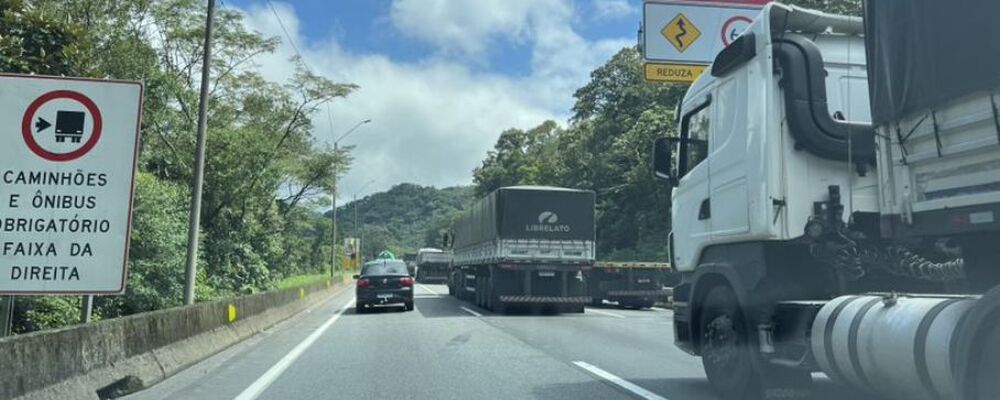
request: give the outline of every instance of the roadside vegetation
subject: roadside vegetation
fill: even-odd
[[[330,264],[332,235],[329,219],[317,210],[325,208],[336,180],[331,171],[347,172],[351,162],[349,147],[337,152],[320,145],[312,133],[314,112],[327,102],[349,96],[358,87],[314,75],[300,59],[289,59],[293,77],[285,82],[268,81],[259,73],[254,57],[275,51],[281,40],[246,30],[239,13],[221,6],[217,11],[209,113],[208,144],[197,296],[200,301],[285,287],[324,275]],[[0,0],[0,72],[141,80],[145,85],[141,154],[137,179],[127,292],[122,296],[97,297],[94,318],[108,318],[181,305],[204,22],[203,0]],[[360,200],[360,227],[342,223],[343,237],[366,234],[366,251],[393,250],[397,254],[439,244],[440,234],[471,200],[503,185],[542,184],[590,189],[598,193],[598,253],[603,260],[666,260],[665,238],[670,228],[668,187],[651,179],[649,154],[653,138],[674,133],[674,110],[685,88],[643,82],[640,56],[635,48],[625,48],[592,73],[590,82],[578,90],[569,125],[548,121],[528,130],[506,129],[480,167],[474,171],[474,188],[435,189],[406,184]],[[14,331],[20,333],[74,324],[79,320],[80,297],[18,297],[15,306]],[[859,0],[800,0],[787,2],[831,12],[860,14]],[[342,216],[352,211],[350,203],[339,209]]]
[[[322,104],[347,96],[358,87],[316,76],[298,59],[288,60],[293,76],[286,82],[269,82],[259,72],[253,57],[275,51],[280,40],[245,29],[239,13],[221,6],[217,11],[209,113],[208,140],[197,295],[199,302],[225,296],[259,292],[288,284],[287,277],[306,274],[321,274],[330,267],[332,234],[329,221],[318,211],[327,205],[334,180],[331,170],[346,172],[350,164],[349,147],[338,153],[319,145],[312,135],[313,114]],[[145,83],[141,155],[137,180],[128,280],[126,295],[95,298],[95,318],[107,318],[181,305],[185,256],[204,25],[204,1],[195,0],[0,0],[0,72],[140,80]],[[17,297],[14,330],[19,333],[74,324],[79,318],[80,297]]]

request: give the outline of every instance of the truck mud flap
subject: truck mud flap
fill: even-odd
[[[539,296],[511,296],[505,295],[500,297],[500,302],[521,304],[542,303],[578,304],[590,303],[591,297],[587,296],[567,297]]]

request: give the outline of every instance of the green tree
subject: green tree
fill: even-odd
[[[247,29],[241,13],[224,7],[217,10],[210,90],[207,162],[197,294],[199,299],[271,288],[274,279],[298,273],[319,272],[330,265],[332,229],[318,210],[329,205],[323,200],[334,188],[333,171],[346,172],[351,163],[350,147],[337,152],[318,146],[313,136],[312,114],[330,100],[346,96],[358,88],[354,85],[333,82],[311,72],[300,59],[289,60],[296,70],[287,82],[270,82],[261,75],[254,57],[276,51],[279,40]],[[144,83],[143,136],[135,198],[134,227],[130,253],[131,265],[126,295],[98,298],[97,315],[110,317],[180,304],[190,183],[192,171],[205,10],[202,0],[0,0],[0,71],[139,80]],[[18,301],[17,316],[20,332],[76,323],[79,298],[35,297]]]

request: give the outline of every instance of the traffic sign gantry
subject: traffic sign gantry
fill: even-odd
[[[0,294],[113,294],[124,292],[143,89],[141,83],[137,82],[0,74],[0,126],[7,126],[6,142],[0,148],[0,159],[5,160],[0,170]]]
[[[728,0],[706,1],[676,0],[646,0],[643,9],[642,49],[644,59],[647,63],[645,70],[646,80],[685,83],[692,83],[714,59],[717,54],[748,27],[760,10],[762,0]]]

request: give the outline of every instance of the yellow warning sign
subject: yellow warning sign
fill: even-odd
[[[701,65],[669,64],[662,64],[648,63],[644,65],[645,73],[645,80],[650,81],[680,83],[684,83],[689,84],[694,82],[705,70],[707,66]]]
[[[678,13],[672,20],[663,27],[661,33],[678,51],[682,53],[690,47],[701,35],[700,30],[682,13]]]

